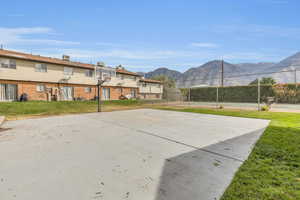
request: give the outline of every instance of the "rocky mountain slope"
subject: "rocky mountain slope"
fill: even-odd
[[[285,59],[278,63],[265,62],[259,63],[248,63],[232,64],[224,61],[224,75],[225,79],[224,84],[227,85],[241,85],[248,84],[257,78],[266,77],[272,77],[279,83],[293,83],[295,79],[295,72],[281,72],[283,71],[287,71],[296,69],[300,69],[300,52]],[[188,69],[188,70],[183,73],[179,72],[175,70],[170,70],[167,68],[159,68],[151,72],[145,73],[145,77],[150,78],[154,77],[158,75],[164,75],[169,77],[175,80],[178,87],[190,87],[200,85],[220,85],[221,69],[221,65],[222,61],[218,60],[214,60],[206,63],[198,67]],[[296,73],[300,78],[300,71]],[[280,72],[282,73],[270,73],[272,72]],[[248,75],[251,74],[255,74],[258,73],[258,75]]]

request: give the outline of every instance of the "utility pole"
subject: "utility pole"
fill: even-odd
[[[258,104],[258,111],[262,110],[260,108],[260,78],[258,78],[258,85],[257,83],[258,87],[258,100],[257,98]]]
[[[224,61],[222,58],[221,65],[221,87],[225,86],[224,85]]]
[[[295,67],[294,76],[295,90],[295,105],[297,102],[297,94],[298,90],[297,79],[297,70]]]

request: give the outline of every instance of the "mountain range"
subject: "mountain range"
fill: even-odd
[[[295,79],[295,72],[291,71],[296,69],[300,70],[300,52],[299,52],[283,60],[278,63],[269,62],[253,63],[244,63],[234,64],[227,62],[223,62],[224,70],[224,85],[243,85],[248,84],[257,78],[268,77],[273,77],[277,83],[294,83]],[[221,72],[222,60],[213,60],[195,68],[191,68],[186,71],[182,73],[178,71],[165,68],[159,68],[153,71],[145,73],[139,73],[147,78],[152,78],[159,75],[163,75],[175,80],[177,87],[186,87],[207,86],[220,85],[221,76]],[[297,72],[298,77],[300,75],[300,71]]]

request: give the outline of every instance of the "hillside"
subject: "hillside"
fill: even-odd
[[[278,72],[287,70],[300,69],[300,52],[299,52],[283,60],[278,63],[267,62],[255,63],[243,63],[235,64],[224,62],[224,67],[225,85],[236,85],[247,84],[257,78],[265,76],[269,77],[273,77],[277,82],[282,83],[290,83],[294,82],[294,78],[295,76],[294,72],[277,73],[257,75],[250,76],[246,76],[236,77],[245,74],[261,73]],[[160,75],[164,75],[169,77],[175,80],[178,87],[189,87],[199,85],[220,85],[221,67],[221,60],[214,60],[197,67],[189,69],[183,73],[179,72],[175,70],[171,70],[167,68],[159,68],[153,71],[144,74],[147,78],[151,78]],[[298,76],[300,76],[300,72],[298,72]]]

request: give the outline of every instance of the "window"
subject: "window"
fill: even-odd
[[[121,79],[122,81],[124,78],[125,77],[121,74],[117,74],[117,77]]]
[[[131,89],[131,97],[136,98],[136,90],[135,89]]]
[[[93,77],[94,71],[92,70],[86,70],[85,73],[86,76],[89,77]]]
[[[47,65],[46,64],[42,64],[38,63],[39,64],[35,64],[35,71],[38,72],[47,72]]]
[[[85,92],[87,93],[91,93],[92,92],[92,88],[90,87],[85,87]]]
[[[64,67],[64,74],[67,75],[73,75],[73,68],[69,67]]]
[[[157,84],[157,88],[161,88],[161,85],[159,84]]]
[[[16,69],[16,62],[15,60],[7,59],[0,59],[0,67],[3,68],[7,68]]]
[[[143,87],[147,87],[147,84],[145,83],[142,84]]]
[[[40,84],[39,83],[36,87],[37,92],[44,92],[45,90],[45,85]]]

